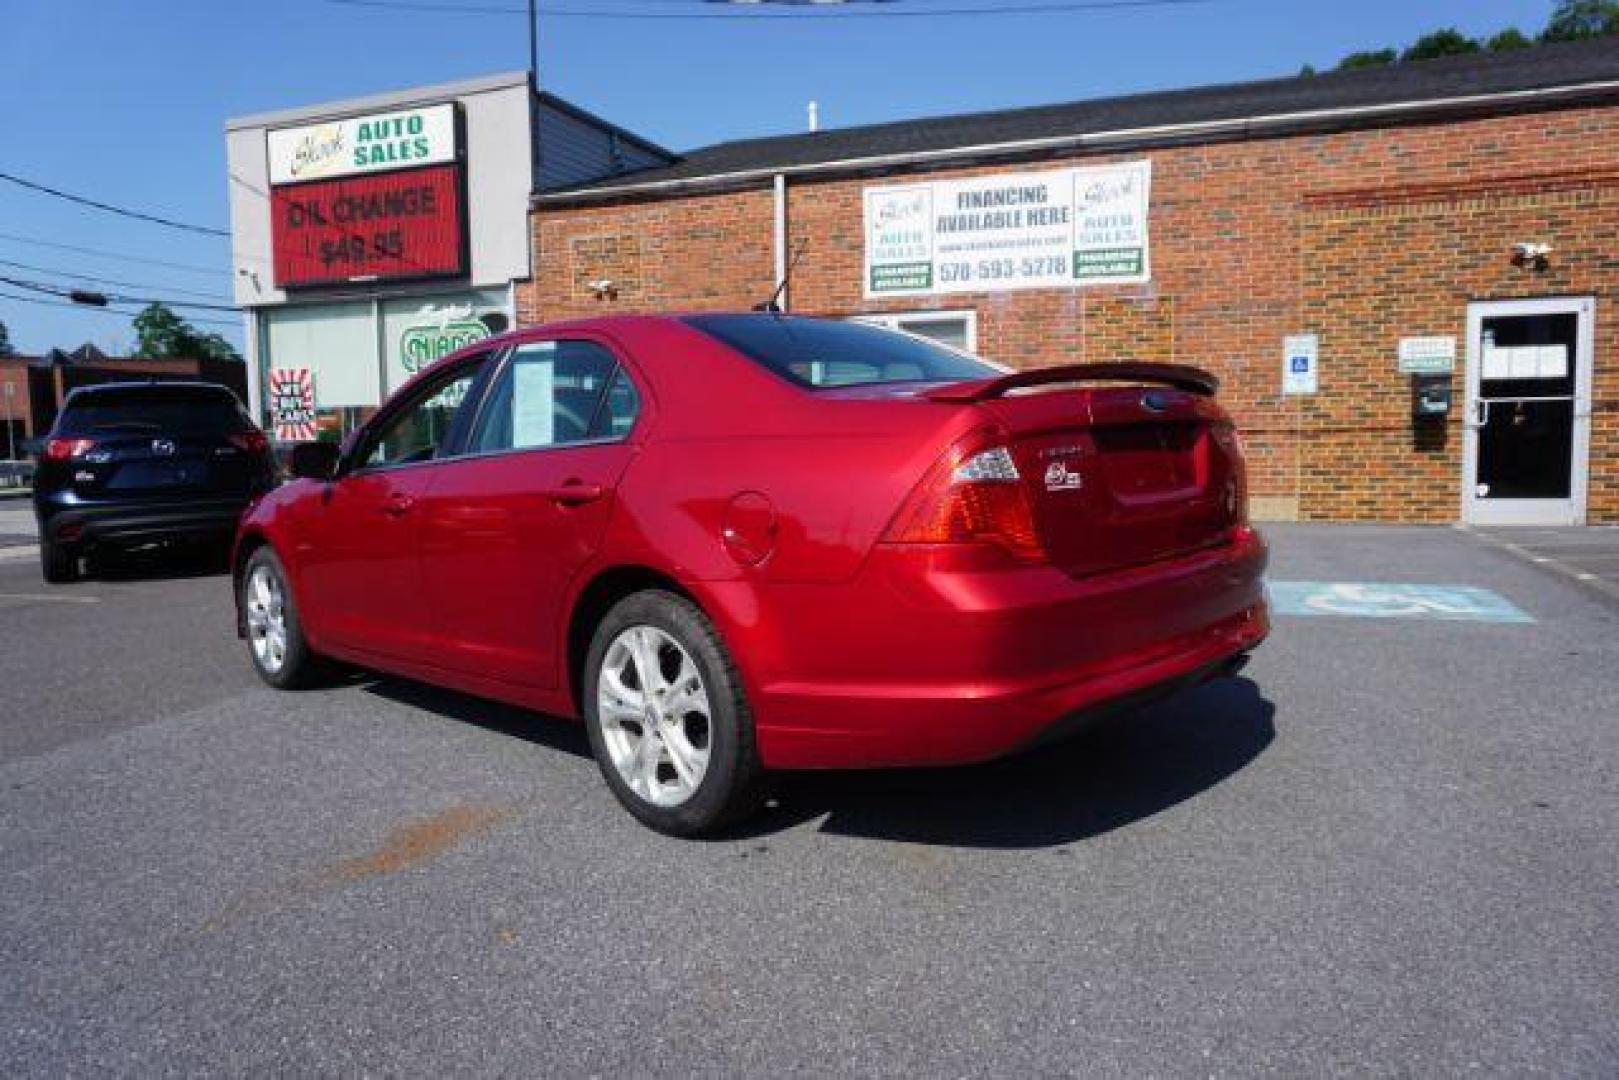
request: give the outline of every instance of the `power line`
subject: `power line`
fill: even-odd
[[[227,312],[234,312],[238,310],[234,305],[229,305],[134,296],[123,294],[105,294],[104,298],[110,303],[140,304],[144,305],[159,304],[170,307]],[[62,298],[69,298],[79,291],[47,283],[0,275],[0,282],[19,288]]]
[[[148,257],[62,243],[0,232],[0,239],[18,243],[110,259],[157,266],[180,271],[230,277],[229,269],[155,259]]]
[[[160,286],[147,283],[139,283],[102,277],[4,259],[0,259],[0,265],[41,273],[50,274],[78,281],[140,289],[151,289],[178,294],[217,300],[230,300],[228,296],[220,293],[199,291],[172,286]]]
[[[71,202],[124,217],[209,236],[229,238],[230,234],[228,230],[192,224],[128,209],[70,193],[7,173],[0,170],[0,180],[4,180],[25,188]]]
[[[42,297],[21,295],[0,290],[0,299],[29,303],[45,306],[67,308],[83,313],[92,313],[130,318],[139,312],[122,311],[111,308],[91,307],[64,301],[46,299]],[[235,321],[198,317],[185,320],[195,325],[205,325],[240,328],[241,324]]]
[[[915,18],[1055,14],[1143,8],[1174,7],[1210,3],[1215,0],[1070,0],[1066,2],[902,10],[884,6],[881,10],[843,10],[828,4],[781,4],[788,10],[685,11],[629,12],[543,7],[538,12],[544,18],[616,20],[817,21],[836,19],[867,20],[886,18]],[[322,0],[330,5],[473,15],[527,15],[527,8],[492,4],[459,5],[425,0]]]

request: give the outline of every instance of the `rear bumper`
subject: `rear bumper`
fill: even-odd
[[[242,514],[252,499],[248,497],[121,504],[69,504],[36,506],[41,536],[77,547],[99,545],[128,546],[161,541],[228,537],[232,535]]]
[[[879,552],[857,582],[811,601],[806,588],[777,591],[757,625],[781,627],[762,647],[765,669],[754,690],[760,753],[767,767],[824,768],[965,764],[1000,757],[1062,732],[1092,716],[1144,703],[1234,670],[1270,631],[1262,581],[1267,551],[1257,534],[1246,530],[1230,545],[1162,563],[1078,580],[1046,566],[975,574],[917,568],[915,552]]]

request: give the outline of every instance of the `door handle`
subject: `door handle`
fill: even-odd
[[[392,517],[399,517],[405,515],[413,508],[415,500],[410,496],[400,492],[389,497],[381,508],[383,513]]]
[[[565,506],[581,505],[601,499],[606,491],[599,485],[570,481],[562,485],[543,489],[538,493],[544,498]]]

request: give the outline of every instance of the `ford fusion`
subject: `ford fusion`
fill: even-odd
[[[344,443],[295,446],[292,481],[262,498],[242,520],[234,561],[240,629],[260,676],[278,688],[308,684],[339,660],[582,720],[608,786],[629,811],[652,828],[684,836],[710,830],[755,808],[768,771],[975,763],[1018,751],[1067,730],[1072,722],[1233,672],[1269,630],[1261,579],[1267,551],[1248,521],[1241,445],[1209,375],[1188,366],[1124,363],[1010,371],[919,337],[853,322],[750,313],[589,319],[503,335],[446,358],[416,377]]]

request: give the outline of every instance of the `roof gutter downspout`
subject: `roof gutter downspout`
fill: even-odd
[[[787,219],[787,181],[785,173],[777,173],[774,178],[774,285],[781,289],[777,303],[782,311],[788,311],[790,302],[789,287],[786,282],[789,267]]]

